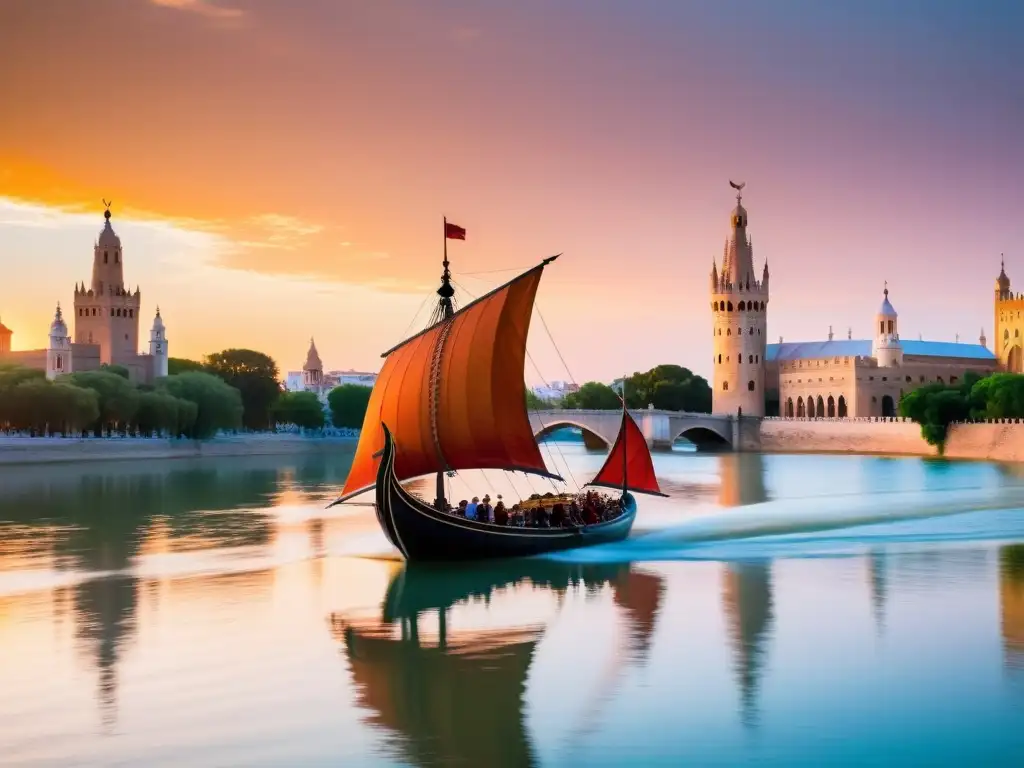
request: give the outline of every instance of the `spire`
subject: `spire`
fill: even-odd
[[[314,339],[311,336],[310,345],[307,355],[306,361],[303,367],[303,370],[308,371],[322,371],[323,365],[316,348]]]
[[[56,306],[55,321],[63,321],[62,315],[62,311],[60,306],[60,302],[58,301]]]
[[[829,326],[828,337],[828,341],[832,341],[833,339],[833,329],[832,325]]]
[[[852,340],[852,327],[849,327],[848,330],[848,340]]]
[[[979,339],[980,346],[987,348],[987,339],[983,328],[981,328]]]
[[[713,262],[711,274],[711,286],[712,292],[718,291],[717,290],[719,282],[716,260],[713,257]]]

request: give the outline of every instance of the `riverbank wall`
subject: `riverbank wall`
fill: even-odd
[[[918,424],[904,420],[888,421],[865,419],[808,420],[792,419],[764,419],[761,424],[761,450],[765,452],[796,453],[843,453],[893,455],[936,456],[938,451],[923,439]],[[970,423],[952,425],[947,440],[945,454],[946,458],[1010,462],[1024,461],[1024,423]]]
[[[220,436],[206,441],[198,441],[152,438],[116,438],[0,437],[0,465],[38,464],[92,461],[157,460],[284,455],[302,453],[354,450],[356,439],[351,437],[331,436],[304,436],[292,434],[249,434],[243,435]]]

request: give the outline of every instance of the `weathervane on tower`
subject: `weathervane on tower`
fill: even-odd
[[[102,202],[105,208],[104,217],[108,222],[111,217],[110,208],[113,202],[102,198]]]
[[[730,178],[729,185],[737,191],[737,202],[740,203],[742,196],[742,190],[745,186],[745,182],[737,183],[733,182]]]

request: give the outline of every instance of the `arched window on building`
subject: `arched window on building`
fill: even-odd
[[[754,356],[752,355],[748,355],[748,363],[751,363],[751,365],[754,361]]]
[[[848,414],[847,405],[845,397],[841,395],[838,400],[837,414],[839,418],[846,418]]]
[[[748,380],[748,391],[752,391],[751,392],[755,391],[756,386],[754,381],[750,380],[749,382]]]
[[[895,416],[895,405],[892,396],[888,395],[883,395],[881,403],[881,415],[884,417],[891,417]]]
[[[721,364],[722,362],[722,356],[720,353],[718,356],[718,363]]]
[[[727,381],[723,381],[722,387],[723,391],[728,391],[729,387],[728,385],[728,381],[726,380]]]
[[[731,328],[729,329],[727,329],[727,333],[726,334],[727,336],[731,336]]]
[[[831,418],[835,417],[835,402],[834,397],[830,395],[827,401],[827,417]]]
[[[746,306],[744,301],[740,301],[738,305],[738,311],[742,312],[746,310]]]
[[[806,415],[804,399],[800,396],[797,401],[797,409],[796,416],[799,418],[804,418]]]
[[[104,251],[104,264],[107,264],[108,262],[108,252],[106,251]]]
[[[732,302],[728,302],[727,305],[727,310],[728,312],[732,312],[733,311],[733,307]]]
[[[785,409],[785,416],[791,419],[794,415],[794,405],[792,397],[787,398]]]
[[[816,418],[815,404],[813,396],[809,396],[807,400],[807,418]]]
[[[823,398],[819,395],[817,399],[816,408],[816,413],[819,418],[825,417],[825,406]]]
[[[62,355],[58,354],[55,361],[55,370],[59,371],[63,371],[63,360]]]

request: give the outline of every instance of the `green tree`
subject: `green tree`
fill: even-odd
[[[186,430],[181,427],[181,413],[182,409],[192,414],[188,427],[194,424],[197,407],[194,403],[175,397],[163,389],[139,392],[139,403],[135,418],[135,427],[140,434],[148,436],[155,434],[167,434],[177,436]]]
[[[168,359],[168,375],[176,375],[181,373],[199,371],[206,371],[206,367],[204,363],[188,359],[172,357]]]
[[[333,426],[340,428],[361,428],[365,417],[372,389],[365,386],[353,384],[343,384],[331,390],[328,396],[328,402],[331,412]]]
[[[92,427],[96,436],[117,431],[126,432],[134,417],[138,406],[138,393],[133,385],[126,379],[117,374],[102,370],[77,372],[61,378],[78,387],[93,390],[98,395],[99,417]]]
[[[988,419],[1024,418],[1024,375],[1009,373],[998,373],[979,380],[972,387],[970,395],[972,414],[975,418]]]
[[[284,392],[273,406],[273,412],[276,424],[293,424],[304,429],[320,429],[324,427],[326,421],[323,406],[316,394],[312,392],[300,391],[302,392]]]
[[[278,378],[279,372],[276,362],[266,354],[246,349],[229,349],[206,356],[206,367],[209,372],[218,376],[241,393],[243,408],[243,424],[248,430],[267,430],[272,424],[271,409],[282,391]]]
[[[940,383],[933,383],[908,392],[901,398],[898,409],[901,416],[908,418],[921,426],[922,437],[930,444],[936,446],[940,454],[944,451],[945,443],[949,428],[953,422],[965,420],[970,417],[971,412],[969,383],[958,387],[950,387]]]
[[[186,426],[190,413],[179,413],[179,430],[182,435],[195,439],[207,439],[214,436],[218,430],[234,430],[241,427],[243,410],[241,395],[238,390],[228,385],[218,377],[204,372],[188,372],[166,377],[159,382],[158,391],[162,390],[175,397],[193,403],[196,409],[190,423]]]
[[[41,370],[33,369],[18,365],[8,364],[0,364],[0,393],[15,386],[26,380],[37,379],[45,379],[45,372]]]
[[[103,363],[100,367],[100,371],[111,373],[120,376],[126,380],[130,380],[130,371],[125,367],[120,365]]]
[[[650,405],[663,410],[698,412],[710,412],[712,403],[712,392],[707,380],[686,368],[677,365],[663,364],[643,373],[635,373],[626,380],[626,403],[632,408],[645,408]]]
[[[534,392],[527,387],[525,396],[527,409],[531,411],[540,410],[546,410],[557,406],[555,404],[547,400],[541,398]]]
[[[9,428],[28,431],[32,434],[59,433],[68,434],[76,432],[97,420],[99,412],[96,393],[64,383],[53,383],[44,378],[26,378],[17,385],[5,390],[0,401],[0,421]]]
[[[581,386],[578,391],[566,395],[563,401],[564,408],[592,410],[613,410],[622,408],[622,403],[617,393],[608,385],[598,382],[587,382]]]

